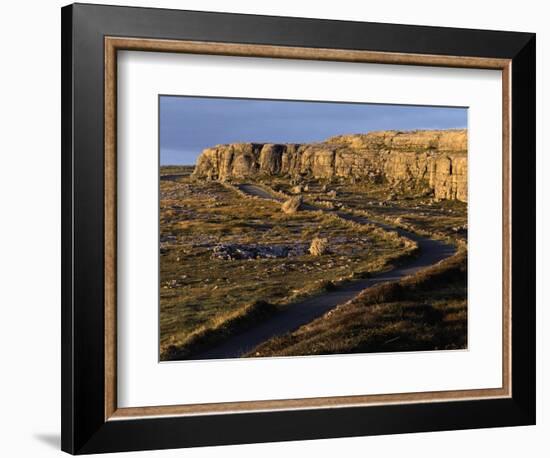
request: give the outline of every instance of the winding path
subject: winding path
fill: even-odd
[[[453,246],[440,241],[423,237],[405,230],[357,216],[334,210],[324,210],[334,212],[341,217],[362,224],[373,224],[388,230],[396,231],[400,235],[416,241],[419,247],[419,255],[400,267],[375,275],[371,278],[352,281],[334,289],[294,303],[272,317],[250,329],[245,330],[206,350],[197,353],[187,358],[194,360],[206,359],[239,358],[270,338],[290,332],[322,315],[333,308],[350,300],[366,288],[378,283],[398,280],[406,276],[413,274],[442,260],[454,254],[456,250]],[[258,186],[251,184],[242,184],[237,187],[244,193],[265,199],[281,202],[283,199],[275,196]]]

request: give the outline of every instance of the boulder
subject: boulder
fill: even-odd
[[[310,254],[314,256],[320,256],[326,254],[329,250],[329,243],[327,238],[314,238],[311,243],[309,250]]]
[[[281,208],[284,213],[289,214],[293,214],[300,210],[302,206],[303,202],[302,196],[298,195],[299,196],[294,196],[287,200],[283,203]]]

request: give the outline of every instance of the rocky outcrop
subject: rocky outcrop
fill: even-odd
[[[304,144],[275,144],[241,143],[217,146],[205,149],[198,158],[194,173],[194,177],[221,180],[232,178],[241,179],[261,175],[284,175],[295,178],[306,177],[329,179],[339,178],[366,179],[375,182],[387,182],[397,187],[408,188],[424,186],[432,190],[435,198],[467,201],[467,130],[423,130],[419,131],[385,131],[330,137],[325,142]]]

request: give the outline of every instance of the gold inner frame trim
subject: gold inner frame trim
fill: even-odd
[[[104,157],[105,267],[105,383],[104,408],[106,421],[135,419],[146,417],[239,413],[263,411],[329,408],[391,404],[470,400],[511,397],[511,234],[511,60],[507,59],[394,53],[352,50],[189,41],[112,37],[105,37],[104,124]],[[161,406],[149,406],[126,408],[117,408],[117,323],[116,303],[117,191],[117,50],[123,50],[233,56],[388,64],[488,69],[502,71],[502,93],[503,227],[503,280],[502,303],[503,310],[502,349],[503,386],[499,388],[330,397]]]

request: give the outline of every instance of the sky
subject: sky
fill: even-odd
[[[344,134],[363,133],[378,130],[442,129],[467,127],[467,108],[350,103],[290,101],[174,96],[160,96],[160,165],[193,165],[203,149],[220,144],[243,142],[274,143],[300,143],[321,141],[331,136]]]

